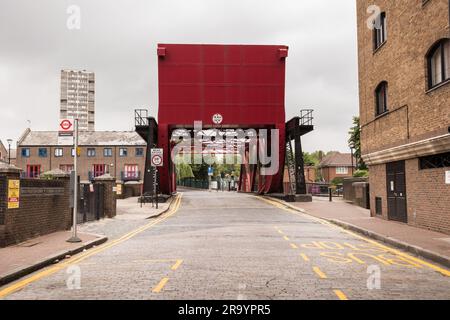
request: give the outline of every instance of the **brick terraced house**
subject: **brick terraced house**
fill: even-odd
[[[332,181],[336,178],[345,178],[352,177],[356,168],[355,169],[356,160],[353,156],[353,161],[351,153],[346,153],[332,152],[324,157],[318,165],[318,169],[323,180],[323,181],[328,183]]]
[[[96,131],[92,132],[79,132],[79,140],[80,152],[78,164],[80,179],[85,182],[102,175],[108,173],[118,181],[125,182],[142,182],[145,165],[146,142],[135,132],[119,132],[115,131],[105,132]],[[19,140],[17,146],[17,161],[16,166],[24,170],[23,175],[29,178],[34,178],[45,172],[55,169],[60,169],[66,172],[73,171],[74,150],[72,145],[58,139],[58,131],[32,131],[28,128]]]
[[[357,0],[361,134],[362,156],[370,170],[370,188],[371,214],[375,216],[445,233],[450,234],[450,61],[449,0],[423,0],[403,1],[381,0]],[[372,5],[379,7],[375,28],[370,28]]]

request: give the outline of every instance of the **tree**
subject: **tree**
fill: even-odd
[[[361,151],[360,134],[361,130],[360,123],[360,118],[358,117],[353,117],[353,127],[350,128],[349,134],[350,136],[348,141],[349,145],[350,148],[354,149],[354,155],[356,159],[356,165],[357,169],[362,170],[366,170],[367,168],[362,158],[361,157]]]

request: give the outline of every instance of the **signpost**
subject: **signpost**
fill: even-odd
[[[208,167],[208,189],[210,193],[211,191],[211,178],[213,175],[213,169],[210,165],[210,167]]]
[[[60,131],[60,135],[63,132],[68,134],[72,130],[76,131],[72,134],[74,144],[74,148],[75,152],[74,157],[74,177],[73,181],[74,185],[73,190],[73,224],[72,237],[66,242],[75,243],[81,242],[77,235],[77,224],[78,202],[78,192],[79,188],[78,183],[78,175],[77,160],[79,156],[78,152],[78,119],[75,119],[73,124],[71,125],[70,119],[63,119],[60,123],[60,127],[63,131]]]
[[[58,130],[58,144],[71,144],[73,143],[73,139],[75,123],[74,119],[66,118],[68,119],[61,119],[59,123]]]
[[[163,149],[161,148],[152,148],[151,151],[151,165],[154,169],[153,182],[153,189],[154,187],[153,193],[156,205],[156,209],[158,209],[158,199],[157,190],[158,180],[157,182],[158,169],[156,168],[164,166],[163,165]]]

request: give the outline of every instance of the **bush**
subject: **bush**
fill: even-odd
[[[368,177],[369,175],[369,174],[368,170],[357,170],[356,172],[355,170],[353,177]]]
[[[334,178],[331,182],[331,184],[337,186],[335,185],[339,185],[343,184],[343,178],[341,177],[338,177]]]

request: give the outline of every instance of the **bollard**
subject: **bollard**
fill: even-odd
[[[332,189],[333,188],[329,187],[329,202],[332,202]]]

